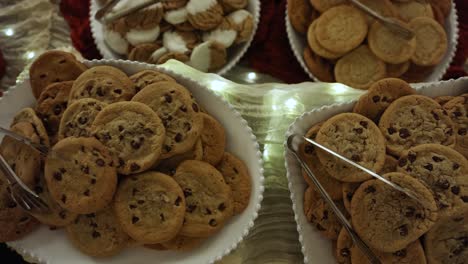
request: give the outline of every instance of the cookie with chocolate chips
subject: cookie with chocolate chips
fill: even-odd
[[[108,207],[98,212],[82,215],[81,215],[71,224],[66,227],[66,232],[73,245],[85,254],[95,257],[106,257],[116,255],[126,247],[130,240],[127,234],[124,232],[119,223],[112,207]]]
[[[138,72],[130,76],[130,80],[134,81],[136,91],[137,93],[147,86],[155,83],[168,82],[176,82],[172,77],[168,75],[158,71],[152,70],[144,70],[139,72]]]
[[[423,144],[410,149],[398,160],[398,171],[405,173],[419,180],[431,190],[434,196],[437,205],[440,210],[455,210],[459,206],[468,203],[468,161],[459,153],[451,148],[442,145],[434,144]]]
[[[455,149],[463,155],[468,159],[468,94],[464,94],[453,99],[446,103],[443,107],[447,111],[449,116],[453,122],[455,127],[455,131],[456,139]]]
[[[193,148],[194,144],[198,139],[202,131],[203,125],[203,119],[199,112],[199,106],[194,102],[190,96],[190,92],[182,86],[176,83],[165,83],[169,85],[162,85],[154,84],[147,86],[133,97],[132,101],[142,103],[154,110],[162,121],[166,132],[160,158],[165,159],[178,154],[186,152]]]
[[[186,203],[186,210],[184,222],[179,235],[190,237],[207,237],[215,233],[220,230],[233,214],[233,199],[231,191],[229,187],[224,180],[222,175],[216,168],[205,162],[192,160],[188,160],[179,165],[174,176],[174,178],[182,188]]]
[[[119,173],[127,175],[142,172],[152,167],[159,158],[161,153],[161,149],[166,133],[163,124],[157,114],[146,105],[138,102],[118,102],[107,106],[96,116],[91,129],[93,135],[114,153],[118,157],[117,170]]]
[[[53,148],[53,152],[47,158],[45,164],[45,178],[48,189],[53,200],[61,207],[75,213],[84,214],[95,212],[100,210],[107,206],[111,201],[117,186],[117,175],[115,167],[116,162],[107,148],[94,138],[79,138],[69,137],[58,142]]]
[[[115,196],[114,206],[117,217],[122,227],[128,235],[136,241],[148,244],[154,244],[168,241],[174,238],[179,232],[183,223],[186,208],[184,195],[181,188],[173,178],[167,175],[156,172],[147,172],[130,176],[124,179],[120,184]]]
[[[74,82],[69,97],[69,103],[73,103],[77,100],[84,98],[93,98],[106,103],[111,103],[130,100],[135,93],[135,87],[133,83],[125,73],[119,69],[111,66],[96,66],[89,69],[82,73]]]
[[[429,264],[436,263],[446,264],[453,263],[466,263],[468,256],[468,205],[465,205],[457,210],[443,215],[437,223],[425,236],[424,243],[427,259]]]
[[[225,149],[226,141],[226,137],[224,128],[221,123],[213,117],[209,115],[204,113],[199,113],[203,118],[203,129],[200,136],[202,142],[203,154],[202,160],[209,163],[215,167],[221,160]]]
[[[39,143],[48,146],[50,145],[50,141],[47,132],[46,128],[45,128],[43,123],[32,108],[24,108],[15,115],[12,122],[10,126],[12,127],[16,124],[20,122],[24,122],[29,123],[32,127],[35,133],[38,137]]]
[[[370,180],[365,182],[356,190],[351,203],[351,216],[354,229],[364,242],[370,247],[382,252],[394,252],[406,247],[411,243],[415,241],[426,232],[435,224],[438,215],[436,203],[430,190],[424,186],[424,184],[409,175],[394,172],[382,175],[390,181],[413,192],[417,200],[412,199],[405,194],[381,181],[376,179]]]
[[[54,83],[46,87],[44,91],[41,94],[37,102],[37,105],[35,109],[38,115],[41,119],[47,131],[52,146],[58,141],[58,135],[59,127],[62,116],[64,112],[67,107],[69,94],[72,86],[73,85],[73,81]]]
[[[420,95],[408,95],[400,98],[393,102],[385,111],[380,120],[379,127],[386,140],[388,152],[393,155],[398,156],[402,155],[404,151],[412,147],[423,144],[434,143],[452,147],[455,145],[455,136],[454,125],[447,113],[436,101],[428,97]]]
[[[331,118],[323,124],[317,134],[316,141],[320,144],[371,170],[378,172],[382,169],[385,161],[385,139],[377,126],[369,119],[361,115],[353,113],[342,113]],[[346,163],[322,150],[317,150],[317,155],[321,163],[330,175],[339,181],[350,182],[360,182],[371,178],[371,176],[355,167]]]
[[[340,221],[326,201],[322,198],[320,194],[311,187],[309,186],[306,190],[304,196],[304,206],[303,210],[307,220],[309,222],[316,227],[320,234],[329,239],[337,239],[342,226]],[[334,202],[342,212],[346,214],[342,201]]]
[[[58,134],[59,140],[69,137],[88,137],[92,136],[90,131],[92,122],[93,123],[97,114],[108,104],[92,98],[85,98],[76,101],[70,105],[68,107],[64,112],[62,117],[60,123]]]

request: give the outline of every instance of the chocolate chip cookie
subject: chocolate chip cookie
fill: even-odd
[[[448,102],[455,98],[455,96],[437,96],[439,97],[435,97],[434,100],[442,106],[443,106]]]
[[[38,115],[41,119],[47,131],[50,141],[51,145],[54,145],[58,140],[58,132],[61,119],[64,112],[67,107],[68,103],[68,99],[71,88],[73,84],[73,81],[69,81],[65,82],[54,83],[49,85],[45,89],[41,94],[37,102],[37,105],[35,109]]]
[[[12,199],[9,193],[8,187],[9,188],[3,173],[0,172],[0,242],[7,242],[16,240],[20,239],[35,230],[39,226],[39,222],[21,209],[19,205],[14,201]]]
[[[223,156],[224,151],[226,142],[226,137],[224,127],[213,117],[209,115],[204,113],[199,113],[203,118],[203,129],[201,132],[200,136],[202,143],[203,151],[203,155],[202,160],[209,163],[215,167],[221,160]]]
[[[398,171],[403,172],[419,180],[427,186],[433,193],[437,205],[440,210],[456,210],[457,207],[468,202],[468,170],[468,162],[463,156],[451,148],[436,144],[423,144],[410,149],[398,160]]]
[[[10,126],[12,126],[11,127],[20,122],[25,122],[30,124],[34,130],[34,131],[38,137],[39,141],[39,143],[48,146],[50,145],[50,141],[46,130],[40,118],[36,115],[35,111],[31,108],[24,108],[14,116],[13,120]]]
[[[58,142],[52,149],[54,152],[47,157],[45,164],[45,177],[48,189],[53,199],[61,207],[75,213],[84,214],[95,212],[100,210],[107,206],[111,201],[117,186],[116,162],[106,147],[94,138],[79,138],[69,137]]]
[[[172,177],[158,172],[146,172],[141,174],[129,176],[121,182],[117,191],[114,203],[115,212],[122,227],[129,236],[137,241],[149,244],[155,244],[171,240],[177,235],[181,228],[183,223],[186,205],[182,189]]]
[[[135,88],[133,83],[123,71],[111,66],[96,66],[83,72],[75,81],[70,92],[69,103],[72,103],[79,99],[86,98],[94,98],[102,102],[111,103],[130,100],[135,93]]]
[[[377,179],[366,181],[356,190],[351,203],[351,213],[352,223],[355,230],[364,242],[369,246],[383,252],[394,252],[404,248],[416,240],[433,226],[438,217],[436,203],[429,189],[424,186],[421,182],[410,176],[402,173],[390,173],[382,175],[392,182],[412,191],[418,200],[414,200],[406,195],[383,182]]]
[[[222,156],[221,162],[217,165],[217,169],[221,172],[225,181],[231,189],[233,198],[234,214],[238,214],[242,213],[249,204],[251,193],[251,178],[247,168],[243,161],[238,158],[231,153],[225,152]]]
[[[137,93],[141,90],[147,86],[151,84],[168,81],[169,82],[175,82],[175,80],[170,76],[161,72],[160,72],[153,70],[143,70],[131,76],[130,75],[130,80],[134,82],[136,91]]]
[[[119,173],[127,175],[144,171],[152,167],[160,156],[162,144],[165,137],[165,130],[161,120],[154,111],[146,105],[136,102],[118,102],[107,106],[97,115],[92,125],[92,134],[114,153],[118,158],[117,169]]]
[[[304,211],[306,218],[311,224],[315,226],[318,231],[325,237],[333,240],[337,239],[339,233],[342,227],[341,223],[327,202],[323,200],[319,193],[309,186],[306,191],[304,195]],[[344,207],[341,201],[335,203],[342,212],[345,213]]]
[[[335,116],[326,121],[317,133],[316,141],[320,144],[348,158],[373,171],[378,172],[382,169],[385,161],[385,140],[378,128],[372,121],[365,117],[358,114],[350,113],[344,113]],[[371,178],[370,175],[334,157],[322,150],[317,150],[317,155],[321,163],[330,175],[338,180],[348,182],[359,182]]]
[[[336,253],[336,258],[338,263],[341,264],[351,264],[351,258],[352,250],[355,246],[349,234],[346,230],[345,228],[342,228],[339,233],[337,240]]]
[[[39,56],[32,64],[29,71],[30,81],[33,94],[38,99],[43,90],[49,85],[56,82],[60,82],[74,80],[88,68],[76,59],[72,54],[56,50],[48,51]]]
[[[133,97],[132,101],[142,103],[147,105],[156,112],[163,122],[166,132],[161,154],[161,158],[163,159],[189,151],[193,147],[201,132],[203,127],[203,119],[199,112],[199,107],[191,99],[187,90],[178,84],[174,83],[173,85],[161,86],[157,84],[153,84],[146,87]]]
[[[411,264],[426,264],[426,258],[425,253],[420,241],[416,240],[403,249],[393,252],[389,253],[385,253],[374,250],[374,252],[381,261],[381,263],[388,263]],[[363,263],[361,264],[371,263],[366,255],[357,247],[351,247],[351,263]]]
[[[99,211],[100,212],[81,215],[71,224],[66,227],[67,234],[73,245],[85,254],[95,257],[106,257],[115,255],[124,249],[129,242],[130,239],[126,233],[124,232],[119,223],[112,207],[108,207]]]
[[[399,98],[403,96],[415,94],[415,90],[411,88],[411,86],[403,80],[395,78],[387,78],[378,81],[371,86],[367,92],[360,97],[358,101],[353,108],[353,112],[360,114],[367,117],[377,123],[379,120],[382,114],[392,102]]]
[[[325,168],[321,164],[317,156],[317,151],[313,145],[304,141],[299,147],[299,152],[301,156],[315,176],[333,200],[341,200],[343,196],[342,195],[342,183],[331,176],[329,174]],[[305,137],[315,140],[322,123],[318,123],[311,127],[306,134]],[[315,189],[315,185],[310,179],[307,174],[303,169],[302,174],[304,178],[308,185]]]
[[[186,202],[186,211],[184,223],[179,235],[190,237],[207,237],[219,231],[233,214],[233,199],[231,191],[220,172],[209,164],[201,161],[188,160],[179,165],[174,176],[174,178],[182,188]]]
[[[398,156],[402,155],[405,150],[418,145],[429,143],[441,144],[447,146],[454,146],[455,142],[454,125],[447,114],[438,103],[428,97],[420,95],[408,95],[400,98],[390,104],[383,114],[380,120],[379,127],[386,140],[388,152],[393,155]]]
[[[425,235],[424,244],[428,263],[441,263],[445,264],[454,263],[465,263],[468,258],[468,205],[465,205],[457,210],[451,212],[443,215],[430,231]]]
[[[107,104],[101,101],[91,98],[84,98],[76,101],[67,108],[64,112],[60,122],[59,130],[58,134],[59,140],[68,137],[91,137],[91,125],[97,115]]]
[[[187,152],[173,156],[169,158],[165,159],[159,161],[156,167],[156,171],[162,172],[172,176],[173,175],[175,174],[176,169],[180,163],[181,163],[186,160],[202,160],[203,154],[203,149],[201,141],[201,139],[198,139],[193,148],[193,149]]]
[[[32,188],[38,180],[41,169],[41,158],[40,154],[29,146],[14,139],[8,136],[5,136],[0,146],[0,153],[16,174],[28,187]],[[20,122],[15,124],[11,127],[11,131],[23,136],[35,143],[39,143],[39,137],[31,123],[25,122]]]
[[[446,103],[443,107],[447,111],[449,116],[454,123],[455,131],[456,138],[455,149],[467,158],[468,158],[468,94],[464,94],[453,99]]]
[[[360,182],[356,183],[344,182],[342,185],[342,191],[343,203],[348,213],[352,212],[351,211],[351,202],[354,194],[361,184]]]

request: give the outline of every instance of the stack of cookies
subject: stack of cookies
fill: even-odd
[[[155,64],[161,64],[172,58],[188,64],[197,69],[206,72],[215,72],[221,69],[230,59],[229,53],[234,47],[250,41],[254,28],[254,16],[246,10],[249,0],[179,0],[155,4],[119,19],[104,27],[104,41],[112,51],[129,59]],[[117,12],[130,8],[136,1],[122,0],[115,5],[113,12]]]
[[[467,236],[468,232],[468,94],[452,97],[447,96],[432,98],[417,94],[404,80],[393,78],[386,78],[374,83],[355,105],[352,113],[341,113],[311,127],[305,136],[379,174],[396,184],[411,191],[417,199],[412,198],[353,166],[307,143],[300,144],[299,153],[336,204],[350,220],[356,232],[384,263],[465,263],[468,256]],[[334,241],[338,263],[369,263],[365,255],[355,245],[329,206],[322,198],[304,171],[303,176],[308,184],[304,197],[304,213],[308,221],[325,237]]]
[[[447,35],[444,28],[446,19],[450,12],[451,0],[358,0],[378,13],[387,17],[393,17],[415,33],[415,37],[409,40],[390,30],[380,22],[364,13],[345,0],[288,0],[288,17],[294,30],[305,37],[307,44],[303,52],[303,58],[309,71],[320,80],[326,82],[339,82],[358,89],[367,89],[378,80],[389,77],[400,78],[410,82],[419,82],[424,80],[442,60],[446,53],[448,44]]]
[[[74,246],[87,255],[101,257],[115,255],[128,246],[142,245],[159,250],[192,250],[216,233],[234,216],[243,212],[250,200],[251,181],[248,169],[242,160],[226,151],[226,135],[223,125],[200,106],[187,88],[177,83],[171,76],[152,70],[144,70],[129,76],[117,68],[109,66],[87,67],[69,54],[61,51],[49,51],[37,58],[30,68],[30,77],[33,94],[38,100],[35,108],[25,108],[16,114],[11,125],[11,130],[52,149],[45,160],[34,150],[6,136],[0,146],[0,152],[23,182],[38,193],[51,207],[50,213],[28,215],[11,199],[4,175],[0,177],[0,242],[18,240],[31,232],[41,223],[56,228],[64,228]]]

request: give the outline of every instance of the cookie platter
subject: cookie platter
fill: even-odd
[[[305,180],[301,167],[293,155],[286,151],[285,154],[285,162],[295,217],[296,223],[305,263],[337,263],[336,259],[337,255],[336,242],[324,237],[330,237],[332,233],[339,232],[338,242],[343,233],[347,233],[342,229],[320,229],[320,225],[324,219],[328,219],[332,213],[330,208],[327,214],[323,212],[322,220],[310,209],[305,209],[305,204],[304,200],[306,196],[311,197],[309,184]],[[312,130],[311,128],[315,125],[339,114],[353,112],[353,108],[357,101],[353,100],[348,102],[324,106],[305,113],[294,121],[287,130],[285,138],[293,134],[305,135]],[[468,78],[459,78],[461,79],[422,84],[413,84],[412,86],[418,94],[431,97],[454,96],[465,94],[468,92],[467,88]],[[340,200],[337,205],[343,212],[347,213]],[[302,145],[297,141],[294,142],[295,149],[300,149]],[[346,204],[344,190],[343,195],[344,206],[348,209],[351,203]],[[434,200],[439,208],[444,208],[444,204],[440,205],[438,198]],[[346,249],[346,256],[351,257],[352,253]],[[335,193],[328,191],[329,195],[334,199]],[[304,210],[308,210],[311,215],[306,215]],[[329,222],[327,228],[335,225]],[[316,191],[312,191],[315,195],[319,195]],[[394,166],[397,167],[397,159],[395,162]],[[463,156],[458,154],[461,158],[463,161]],[[404,165],[398,162],[398,166]],[[468,208],[466,204],[462,208]],[[439,216],[445,215],[439,212]],[[285,140],[285,149],[287,149]],[[417,257],[412,260],[416,261]]]
[[[246,52],[250,45],[256,32],[260,17],[260,0],[248,0],[247,6],[244,8],[250,15],[253,21],[245,22],[241,25],[237,25],[238,30],[246,30],[242,28],[251,27],[251,34],[245,37],[245,33],[238,33],[237,36],[242,36],[242,40],[237,40],[241,38],[239,37],[231,42],[232,35],[229,33],[213,31],[211,35],[212,39],[217,39],[223,42],[228,42],[231,46],[227,48],[227,56],[224,65],[211,71],[222,76],[235,66]],[[90,15],[91,30],[96,45],[103,58],[108,59],[127,59],[122,55],[118,54],[107,45],[104,38],[104,26],[93,17],[101,6],[97,0],[91,0]],[[192,40],[186,40],[186,44],[182,45],[180,41],[184,41],[185,38],[176,37],[172,40],[177,42],[178,47],[186,45],[190,50],[194,50],[194,45],[202,46],[198,40],[193,43],[188,43]],[[236,23],[245,20],[245,14],[240,14],[232,17],[232,15],[235,11],[230,14],[223,14],[227,17],[231,15],[230,19]],[[193,39],[192,35],[193,27],[189,26],[185,29],[176,27],[178,31],[185,36],[189,36]],[[163,18],[160,24],[160,36],[163,36],[162,23],[169,25]],[[220,1],[205,0],[205,4],[214,2],[218,5],[222,2]],[[198,64],[203,67],[208,66],[203,62],[192,65],[196,69]],[[223,22],[219,27],[224,31],[227,23]],[[238,5],[245,0],[240,1],[234,0],[232,5]],[[202,39],[201,34],[197,33],[193,34],[197,39]],[[165,45],[163,40],[159,40],[154,42]],[[201,48],[199,54],[206,54],[210,52],[203,52]],[[188,21],[181,23],[181,25],[189,24]],[[182,57],[172,57],[176,59],[182,60]],[[210,50],[217,50],[217,48],[210,47]],[[206,15],[202,14],[207,18],[210,14]],[[217,55],[223,52],[216,52]],[[153,54],[158,52],[157,49]],[[163,56],[158,55],[161,59]],[[219,61],[219,59],[212,59]]]
[[[410,82],[433,82],[441,80],[443,76],[449,67],[457,49],[458,39],[458,18],[455,3],[452,1],[449,13],[445,20],[444,28],[447,36],[447,49],[441,60],[431,71],[425,67],[415,67],[413,71],[408,76]],[[310,78],[316,81],[331,81],[319,77],[313,74],[309,68],[304,58],[304,50],[311,50],[305,48],[309,47],[306,33],[302,34],[295,30],[290,20],[290,15],[288,14],[288,10],[294,1],[296,5],[303,4],[309,4],[309,1],[296,0],[288,0],[285,18],[286,29],[290,45],[296,58],[302,67],[304,71],[308,74]],[[334,58],[327,61],[325,64],[336,63],[338,59]],[[309,57],[320,58],[315,54],[311,54],[314,52],[309,52]],[[437,14],[434,10],[434,18],[438,14],[440,19],[440,9]],[[397,69],[400,69],[407,67],[400,64]],[[323,76],[328,76],[323,74],[327,70],[322,70],[320,74]],[[408,8],[408,12],[414,11],[414,8]],[[393,67],[391,71],[394,73],[397,68]],[[390,75],[387,70],[388,77],[398,77]],[[421,78],[421,74],[426,77]],[[333,76],[333,67],[331,73]],[[416,79],[416,81],[410,80],[411,79]],[[337,3],[341,1],[336,1]]]
[[[212,263],[220,259],[236,248],[239,242],[247,235],[257,216],[263,196],[263,163],[256,139],[247,123],[238,112],[219,96],[209,89],[194,81],[162,67],[136,62],[117,60],[94,60],[83,62],[87,67],[110,66],[117,68],[129,75],[145,70],[154,70],[168,75],[191,92],[194,98],[204,110],[218,120],[225,129],[226,141],[225,149],[244,161],[251,178],[251,193],[248,203],[243,212],[234,216],[215,234],[206,239],[196,249],[179,251],[168,250],[158,247],[152,249],[141,246],[138,242],[133,246],[129,246],[117,255],[111,257],[99,258],[88,256],[78,250],[67,237],[65,230],[61,229],[52,229],[44,225],[21,239],[6,243],[24,256],[28,256],[39,263],[55,264],[56,263],[153,263],[149,260],[160,263]],[[30,81],[27,79],[9,90],[0,100],[0,126],[9,127],[15,115],[23,108],[32,107],[36,104],[36,100],[31,90]]]

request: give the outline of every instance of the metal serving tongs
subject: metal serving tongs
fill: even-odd
[[[299,137],[319,148],[362,170],[379,179],[396,189],[404,193],[417,201],[418,200],[412,191],[408,190],[397,185],[368,169],[356,163],[337,153],[310,139],[298,134],[291,134],[287,140],[287,146],[290,152],[294,155],[301,165],[320,193],[322,197],[332,209],[341,223],[349,234],[353,241],[358,247],[368,258],[372,264],[377,264],[381,263],[380,261],[368,246],[361,239],[353,229],[350,223],[338,208],[312,172],[293,147],[293,141],[295,137]]]
[[[104,6],[99,10],[97,11],[95,15],[95,19],[102,22],[102,23],[107,24],[120,18],[128,15],[139,10],[157,3],[162,2],[166,2],[169,0],[150,0],[142,1],[127,9],[114,13],[112,12],[113,8],[119,1],[120,0],[111,0]]]
[[[9,185],[11,198],[23,209],[28,212],[33,213],[46,213],[50,211],[50,209],[46,202],[43,201],[38,195],[22,182],[22,180],[18,177],[14,171],[9,165],[2,155],[0,153],[0,169],[3,173]],[[43,156],[47,156],[48,151],[48,147],[35,143],[24,137],[7,129],[0,127],[0,132],[5,134],[31,147],[39,152]]]
[[[404,38],[405,39],[409,40],[413,38],[414,37],[414,33],[409,29],[401,22],[396,19],[389,17],[385,17],[376,12],[358,0],[348,0],[351,2],[357,7],[369,15],[378,20],[385,26],[392,31],[398,34]]]

